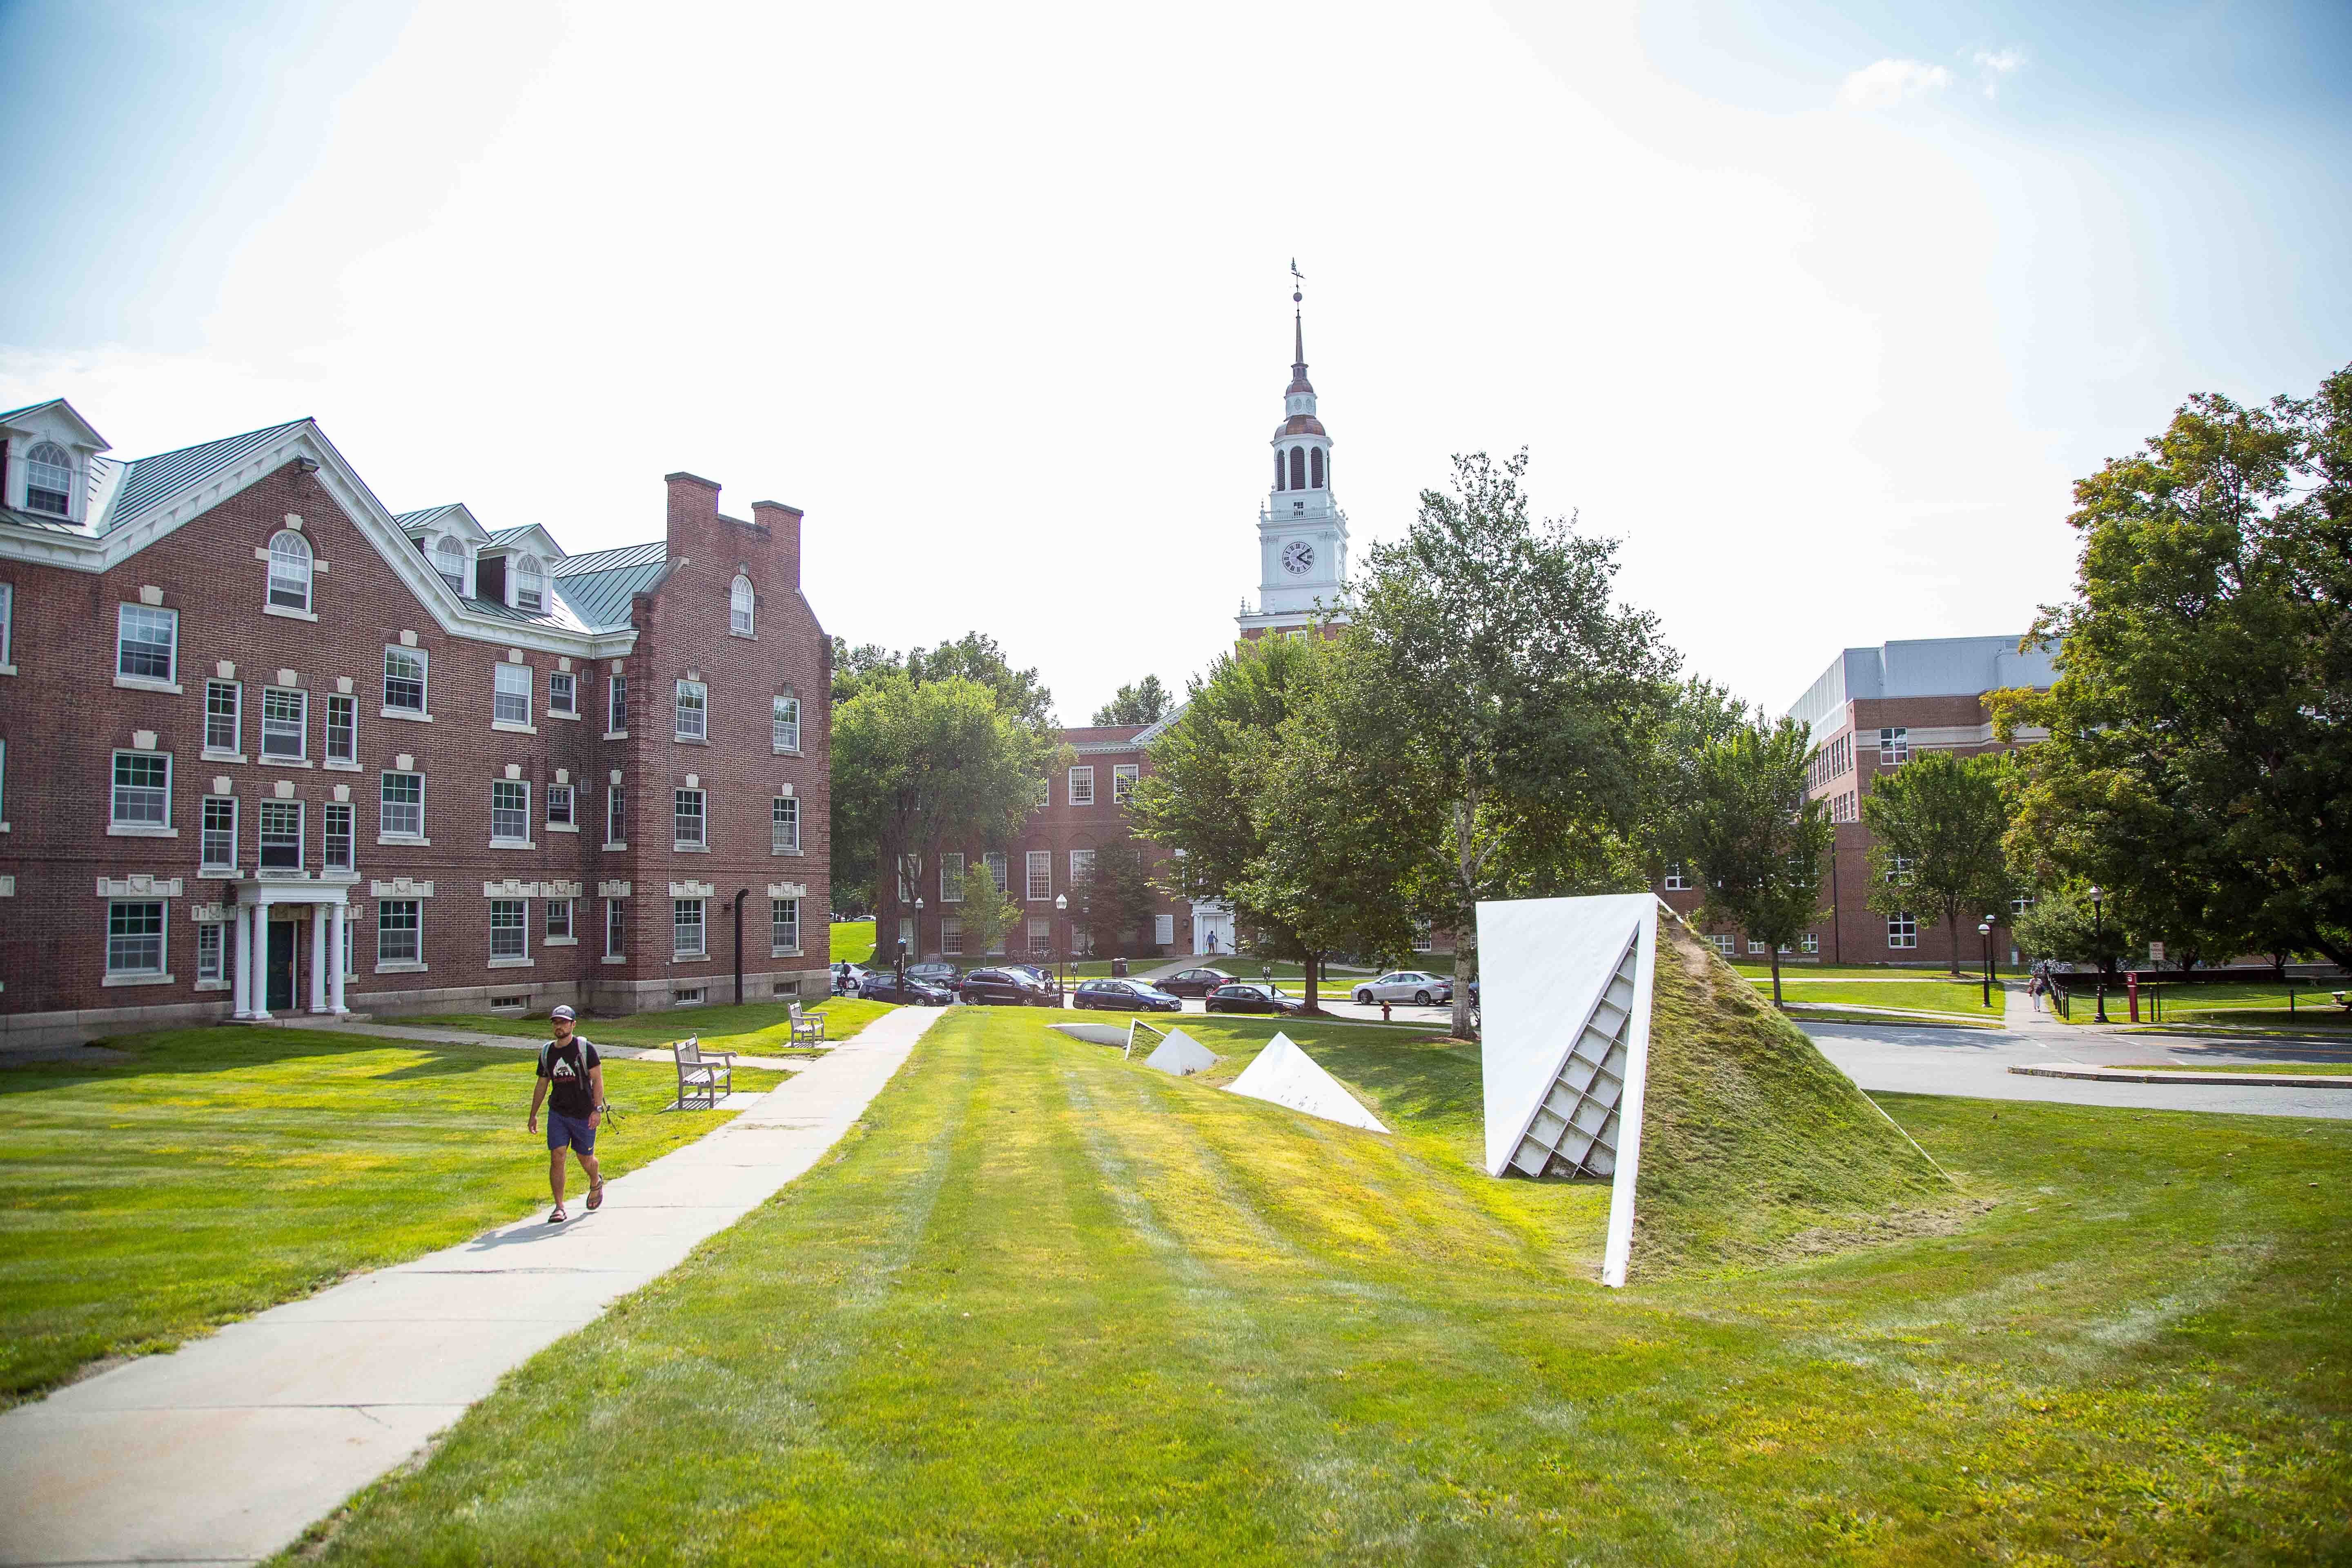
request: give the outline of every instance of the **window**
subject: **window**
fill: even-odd
[[[1917,944],[1917,931],[1916,919],[1910,911],[1900,911],[1887,919],[1887,945],[1889,949],[1915,949]]]
[[[707,687],[702,683],[680,679],[676,684],[674,735],[678,740],[702,741],[707,739]]]
[[[1115,803],[1124,805],[1130,800],[1139,775],[1139,764],[1114,764],[1113,771],[1113,798]]]
[[[489,907],[490,956],[493,961],[525,959],[528,955],[527,905],[524,900],[490,900]]]
[[[959,903],[964,900],[965,855],[959,853],[943,853],[940,857],[940,900],[943,903]]]
[[[110,819],[113,826],[137,827],[168,827],[170,824],[170,787],[171,758],[148,752],[114,752]]]
[[[543,612],[545,578],[539,562],[531,556],[523,556],[517,559],[514,574],[514,604],[517,608],[532,613]]]
[[[434,557],[436,569],[453,592],[463,595],[465,591],[466,553],[463,544],[453,536],[444,536],[435,546]]]
[[[56,443],[45,441],[34,445],[27,452],[26,509],[60,517],[69,517],[73,474],[69,455]]]
[[[607,726],[608,731],[616,734],[625,733],[627,728],[625,709],[626,681],[625,675],[615,673],[610,679],[608,689],[608,709]]]
[[[204,744],[205,752],[235,754],[239,751],[241,731],[241,687],[234,681],[209,680],[206,685],[205,723]]]
[[[706,847],[706,791],[680,788],[674,792],[674,840],[677,847]]]
[[[990,851],[983,854],[983,862],[995,891],[1000,898],[1009,891],[1009,876],[1008,857],[1004,851]]]
[[[0,582],[0,666],[9,665],[13,638],[13,584]]]
[[[299,801],[262,800],[259,809],[259,866],[262,870],[300,870],[303,862],[302,848],[303,804]]]
[[[2010,903],[2013,917],[2022,917],[2032,906],[2036,900],[2030,894],[2024,894],[2011,900]]]
[[[572,673],[552,672],[550,677],[549,711],[552,714],[577,715],[576,692],[576,678]]]
[[[570,899],[550,899],[545,904],[545,935],[548,940],[568,942],[573,939],[573,900]]]
[[[1685,866],[1681,862],[1669,865],[1665,869],[1663,885],[1666,890],[1689,890],[1690,883]]]
[[[1748,942],[1748,952],[1750,956],[1766,955],[1769,952],[1768,943],[1751,937]]]
[[[266,758],[296,761],[304,759],[307,752],[307,691],[267,686],[264,690],[261,729],[261,754]]]
[[[772,936],[772,957],[797,953],[800,947],[800,900],[796,899],[771,899]]]
[[[1907,736],[1907,727],[1882,728],[1880,733],[1881,763],[1885,766],[1895,766],[1906,763],[1911,752]]]
[[[705,956],[705,900],[698,899],[678,899],[673,900],[674,956],[681,959]]]
[[[422,773],[385,772],[381,778],[380,833],[383,837],[423,839],[425,781]]]
[[[225,934],[227,929],[224,923],[207,922],[196,927],[197,976],[198,982],[219,982],[225,978]]]
[[[1051,868],[1052,856],[1050,851],[1038,850],[1026,852],[1026,898],[1030,900],[1050,900],[1053,895]]]
[[[533,674],[529,666],[509,662],[499,664],[495,668],[494,722],[528,726],[531,721]]]
[[[302,534],[285,529],[273,535],[268,547],[268,605],[306,612],[311,609],[312,571],[312,551]]]
[[[166,902],[160,900],[144,901],[116,901],[110,903],[107,971],[109,976],[163,976],[164,961]]]
[[[528,843],[530,836],[530,785],[522,782],[500,780],[493,781],[491,795],[491,836],[493,842]]]
[[[119,606],[117,677],[171,683],[175,678],[176,612],[146,606],[127,605]]]
[[[426,658],[422,651],[403,647],[386,647],[384,662],[383,706],[387,710],[421,714],[426,712]]]
[[[1807,932],[1801,939],[1800,946],[1801,952],[1807,954],[1818,954],[1820,948],[1820,938],[1818,933]]]
[[[941,949],[944,956],[960,956],[962,952],[962,935],[961,920],[956,918],[945,918],[941,923]]]
[[[377,957],[379,965],[421,963],[421,903],[420,900],[383,900],[377,904]]]
[[[326,759],[330,762],[356,763],[356,725],[357,698],[350,695],[330,695],[327,699],[326,740]]]
[[[778,752],[798,752],[801,749],[800,724],[800,701],[795,696],[780,696],[773,698],[772,735],[772,750]]]
[[[706,1002],[708,986],[673,988],[672,1004],[676,1006],[701,1005]]]
[[[625,955],[627,922],[625,900],[613,900],[607,901],[605,927],[605,954],[614,958]]]
[[[328,803],[322,806],[323,828],[322,869],[348,872],[355,870],[354,807],[347,803]]]
[[[1897,855],[1891,858],[1891,865],[1885,874],[1885,881],[1889,884],[1906,883],[1910,879],[1913,863],[1910,858]]]
[[[1096,851],[1092,848],[1070,850],[1069,855],[1070,885],[1075,888],[1091,883]]]
[[[342,967],[344,976],[348,979],[357,974],[356,942],[356,911],[347,905],[342,908],[340,921],[343,961]]]
[[[573,786],[568,784],[551,784],[548,795],[548,821],[551,826],[573,826]]]
[[[625,845],[625,794],[623,786],[614,784],[608,792],[606,842],[617,846]]]
[[[205,869],[232,869],[236,865],[238,805],[235,796],[208,796],[204,799],[200,839],[200,867]]]
[[[1289,488],[1294,490],[1306,489],[1305,453],[1304,447],[1292,447],[1289,454]]]
[[[734,578],[730,586],[730,627],[732,634],[748,637],[755,634],[755,593],[748,576],[739,574]]]
[[[1094,780],[1094,768],[1090,766],[1073,766],[1068,773],[1068,804],[1074,806],[1091,805],[1095,803]]]
[[[1728,934],[1712,934],[1707,939],[1724,957],[1728,958],[1734,954],[1734,939]]]
[[[1051,921],[1041,919],[1033,919],[1026,921],[1026,938],[1029,951],[1038,955],[1051,952]]]
[[[792,796],[777,796],[772,801],[772,850],[776,853],[799,853],[801,848],[800,833],[799,801]]]

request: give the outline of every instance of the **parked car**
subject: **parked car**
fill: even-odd
[[[906,973],[910,979],[919,979],[927,984],[940,986],[952,992],[960,988],[961,974],[955,965],[941,961],[908,964]]]
[[[833,989],[835,994],[854,996],[861,994],[861,988],[868,972],[861,966],[845,961],[833,965]]]
[[[1203,1005],[1210,1013],[1296,1014],[1302,1010],[1303,1002],[1271,983],[1251,982],[1226,984],[1209,994]]]
[[[1026,1005],[1054,1006],[1060,1003],[1056,990],[1024,968],[988,967],[971,970],[962,976],[958,989],[962,1001],[969,1005]]]
[[[1448,978],[1416,971],[1394,971],[1354,986],[1351,999],[1360,1004],[1409,1002],[1423,1006],[1452,1002],[1452,981]]]
[[[1132,1011],[1181,1012],[1181,999],[1142,982],[1112,978],[1086,980],[1076,988],[1071,999],[1072,1007]]]
[[[1197,967],[1152,982],[1159,989],[1179,996],[1194,996],[1204,997],[1219,987],[1234,983],[1235,976],[1214,968]]]
[[[896,1004],[944,1006],[955,1000],[955,994],[942,987],[919,980],[910,975],[902,983],[892,972],[878,971],[867,974],[863,981],[860,994],[866,999]]]

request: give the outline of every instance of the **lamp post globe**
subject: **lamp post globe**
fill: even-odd
[[[1062,925],[1062,931],[1056,976],[1057,1002],[1066,1002],[1068,956],[1071,944],[1070,935],[1065,920],[1069,905],[1066,894],[1057,894],[1055,902],[1058,924]]]

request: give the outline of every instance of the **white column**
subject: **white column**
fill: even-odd
[[[257,1021],[271,1018],[268,1004],[268,896],[267,889],[257,889],[257,900],[248,912],[252,924],[253,964],[249,989],[250,1016]]]
[[[309,1011],[314,1015],[327,1012],[327,970],[328,942],[327,918],[333,906],[313,902],[310,906],[310,952]]]
[[[234,957],[233,984],[233,1016],[238,1019],[248,1019],[253,1014],[253,965],[251,907],[235,903],[232,907]]]
[[[340,1016],[346,1012],[344,990],[346,970],[349,965],[347,948],[349,934],[344,918],[349,905],[340,902],[330,907],[331,926],[329,945],[330,963],[328,983],[331,1012]]]

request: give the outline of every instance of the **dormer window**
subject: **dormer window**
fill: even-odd
[[[514,603],[516,608],[533,613],[543,612],[545,605],[545,578],[540,563],[535,558],[524,556],[518,559],[515,570]]]
[[[306,612],[310,610],[313,559],[310,548],[302,535],[288,529],[274,534],[269,545],[268,605]]]
[[[734,578],[730,589],[730,631],[735,635],[750,637],[754,635],[756,612],[754,589],[746,574],[738,574]]]
[[[70,458],[64,448],[53,442],[44,441],[35,444],[27,453],[26,509],[59,517],[69,517],[74,474]]]
[[[435,546],[434,560],[437,572],[453,591],[462,595],[464,592],[465,572],[465,550],[461,542],[453,536],[443,536]]]

